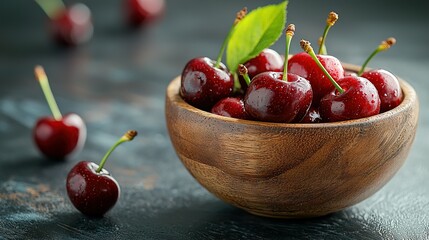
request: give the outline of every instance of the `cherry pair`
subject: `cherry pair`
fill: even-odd
[[[90,216],[101,216],[113,207],[119,198],[120,190],[119,185],[115,179],[111,177],[108,171],[103,168],[106,161],[111,152],[119,145],[124,142],[130,141],[137,135],[137,131],[128,131],[107,153],[102,160],[99,166],[94,163],[86,161],[79,162],[69,173],[67,177],[67,189],[68,195],[71,201],[76,208],[83,213]],[[80,116],[73,113],[62,116],[51,91],[48,80],[44,70],[41,66],[36,66],[35,71],[36,78],[38,79],[54,117],[44,117],[38,120],[34,128],[33,133],[34,140],[39,149],[46,157],[57,160],[61,160],[67,158],[81,150],[86,140],[86,127],[84,122]]]

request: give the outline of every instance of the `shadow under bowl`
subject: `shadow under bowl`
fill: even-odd
[[[220,116],[195,108],[184,101],[179,95],[180,77],[176,77],[169,85],[166,94],[166,105],[165,112],[168,131],[174,148],[182,163],[197,181],[209,191],[224,201],[256,215],[283,218],[297,218],[321,216],[347,208],[371,196],[389,181],[402,165],[406,159],[415,136],[418,119],[419,106],[416,92],[408,83],[400,78],[400,82],[404,96],[402,103],[394,109],[371,117],[340,122],[307,124],[273,123],[237,119]],[[346,70],[355,72],[361,67],[345,64]]]

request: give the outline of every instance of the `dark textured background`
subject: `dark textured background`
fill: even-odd
[[[294,0],[289,5],[288,23],[296,23],[297,33],[293,43],[292,53],[299,52],[298,41],[301,37],[315,42],[322,32],[327,14],[331,9],[337,11],[341,18],[330,32],[327,43],[328,51],[345,62],[361,64],[379,42],[389,36],[395,36],[399,43],[389,51],[381,54],[369,65],[387,69],[410,82],[416,89],[421,103],[420,124],[414,145],[404,166],[383,189],[362,203],[326,217],[304,220],[273,220],[254,216],[221,202],[196,183],[181,164],[170,143],[166,130],[164,116],[164,91],[169,81],[179,74],[188,60],[197,56],[215,57],[236,11],[246,5],[250,9],[277,1],[218,0],[214,1],[193,0],[167,1],[167,13],[161,21],[140,31],[131,31],[123,25],[120,1],[87,1],[94,15],[95,35],[91,42],[75,49],[62,49],[52,45],[46,33],[46,17],[32,0],[1,0],[0,5],[0,239],[95,239],[289,239],[429,239],[429,164],[426,153],[428,148],[429,48],[427,1],[333,1]],[[77,161],[84,159],[98,162],[112,143],[128,128],[136,128],[141,135],[133,141],[117,149],[106,166],[119,182],[122,188],[121,199],[114,209],[101,219],[90,219],[77,212],[67,199],[64,185],[66,174]],[[33,67],[37,64],[44,64],[62,112],[78,112],[86,121],[89,135],[84,150],[77,156],[62,164],[44,160],[33,147],[30,130],[38,117],[51,114],[33,75]],[[283,38],[272,48],[283,53]]]

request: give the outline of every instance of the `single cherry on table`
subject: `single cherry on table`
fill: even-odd
[[[74,46],[89,41],[93,34],[93,24],[90,10],[84,3],[77,3],[67,8],[61,0],[35,0],[41,7],[50,19],[50,30],[54,40],[63,45],[68,46]]]
[[[62,116],[54,98],[44,69],[40,66],[35,66],[35,75],[39,82],[54,117],[44,117],[39,119],[35,125],[33,131],[33,138],[36,145],[42,154],[51,159],[60,160],[64,159],[80,151],[85,143],[86,137],[86,125],[80,116],[74,113],[72,113]]]
[[[191,59],[186,65],[181,76],[181,80],[180,95],[184,100],[195,107],[209,111],[219,100],[232,95],[234,88],[234,79],[232,75],[226,67],[221,61],[225,48],[236,25],[247,14],[247,9],[245,8],[238,12],[235,20],[229,32],[222,45],[216,61],[214,61],[206,57]]]
[[[288,59],[285,57],[284,72],[267,72],[261,73],[254,77],[248,86],[244,100],[246,112],[253,118],[261,121],[278,122],[299,122],[307,112],[311,104],[313,95],[310,83],[306,79],[294,74],[288,73]],[[286,30],[286,45],[285,56],[288,56],[289,52],[290,43],[296,27],[291,23]]]
[[[73,205],[82,213],[88,216],[95,217],[100,217],[114,207],[120,196],[120,187],[118,183],[104,167],[107,159],[116,147],[125,142],[133,140],[137,133],[135,130],[128,131],[110,148],[101,161],[100,165],[87,161],[82,161],[76,164],[69,172],[66,181],[66,188],[68,196]]]

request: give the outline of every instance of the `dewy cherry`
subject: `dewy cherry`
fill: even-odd
[[[402,101],[402,91],[398,79],[391,73],[386,70],[382,69],[375,69],[364,72],[365,69],[370,60],[377,54],[382,51],[386,50],[396,43],[396,39],[391,37],[382,42],[374,51],[368,58],[362,66],[360,71],[359,71],[358,75],[367,79],[375,86],[379,94],[381,102],[380,112],[385,112],[398,106]]]
[[[35,66],[35,74],[40,84],[44,94],[54,117],[43,117],[38,120],[33,130],[33,135],[34,141],[39,150],[47,157],[52,159],[59,160],[65,159],[71,155],[76,153],[82,149],[86,139],[86,127],[84,122],[81,117],[76,114],[72,113],[62,116],[56,103],[49,85],[48,79],[43,68],[40,66]]]
[[[104,165],[107,159],[115,148],[124,142],[131,141],[137,135],[137,131],[130,130],[121,137],[109,150],[105,155],[99,165],[92,162],[82,161],[76,164],[70,171],[67,177],[66,184],[66,188],[68,196],[73,205],[81,212],[86,215],[96,217],[100,217],[114,207],[120,196],[120,188],[118,182],[110,175],[108,171],[104,169]]]
[[[91,39],[93,32],[93,27],[90,9],[86,5],[79,3],[73,5],[67,8],[61,0],[54,0],[50,1],[42,0],[36,0],[50,19],[50,28],[53,38],[59,43],[64,45],[73,46],[86,42]]]
[[[367,117],[375,115],[380,112],[380,99],[377,91],[373,84],[365,78],[354,76],[348,76],[340,79],[336,82],[319,61],[309,42],[302,39],[300,43],[304,51],[309,54],[322,71],[335,87],[335,89],[326,94],[321,100],[319,109],[321,117],[325,122],[334,122]]]
[[[248,87],[246,94],[244,98],[245,108],[247,112],[251,117],[261,121],[278,122],[299,122],[304,116],[308,110],[312,101],[312,90],[309,82],[305,79],[297,75],[293,74],[287,72],[288,61],[285,57],[284,72],[267,72],[259,74],[253,78]],[[286,45],[285,56],[288,56],[291,39],[294,34],[295,26],[291,23],[286,30]]]
[[[181,80],[180,95],[184,100],[195,107],[205,110],[210,110],[214,104],[216,104],[219,100],[232,95],[234,86],[234,80],[232,75],[221,61],[225,48],[236,24],[246,15],[247,9],[245,8],[238,12],[235,21],[223,43],[216,61],[214,61],[206,57],[200,58],[194,58],[187,63],[181,75]]]
[[[316,108],[321,98],[325,95],[332,89],[332,85],[329,79],[325,75],[314,61],[308,54],[304,53],[300,53],[293,56],[289,59],[288,68],[289,72],[300,76],[308,80],[311,84],[313,92],[313,104]],[[332,77],[333,79],[337,80],[344,77],[344,70],[342,66],[340,61],[336,58],[332,56],[328,55],[320,55],[320,53],[317,57],[318,59]],[[326,35],[330,27],[335,23],[339,16],[332,11],[327,18],[327,28],[326,28],[320,44],[323,50]]]

